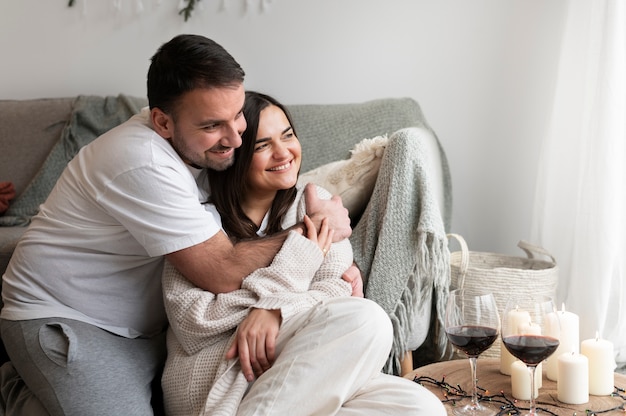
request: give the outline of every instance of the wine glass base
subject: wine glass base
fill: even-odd
[[[475,406],[471,405],[473,404],[468,404],[464,406],[453,409],[452,413],[457,416],[493,416],[497,414],[497,410],[491,407],[479,403]]]

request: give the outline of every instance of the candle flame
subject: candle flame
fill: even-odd
[[[564,302],[562,303],[562,307],[561,311],[564,312],[565,312],[565,309]]]
[[[600,332],[596,331],[595,338],[596,341],[600,340],[599,339],[599,333]]]

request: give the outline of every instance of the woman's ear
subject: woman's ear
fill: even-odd
[[[170,139],[173,135],[173,129],[174,127],[172,118],[167,114],[160,109],[156,107],[151,109],[151,120],[155,131],[161,136],[165,139]]]

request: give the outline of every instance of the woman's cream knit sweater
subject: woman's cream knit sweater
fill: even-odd
[[[166,411],[168,415],[234,415],[248,386],[240,367],[238,359],[228,360],[223,359],[240,322],[247,317],[250,308],[271,309],[280,309],[283,322],[323,300],[351,294],[351,286],[340,277],[352,262],[352,250],[348,240],[333,244],[325,258],[318,246],[297,232],[290,232],[282,248],[268,267],[260,269],[245,278],[240,289],[229,293],[216,295],[198,288],[185,279],[168,261],[163,272],[163,288],[166,309],[170,325],[167,335],[168,356],[162,381],[165,398]],[[305,210],[303,189],[299,188],[298,194],[283,224],[287,228],[302,220]],[[331,196],[323,188],[318,188],[319,196],[326,199]]]

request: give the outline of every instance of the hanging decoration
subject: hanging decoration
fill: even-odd
[[[178,14],[184,18],[184,21],[188,21],[196,10],[202,9],[202,5],[201,0],[180,0],[178,7]],[[260,11],[262,12],[266,11],[272,0],[258,0]],[[143,12],[144,9],[143,0],[135,0],[136,4],[135,10],[139,13]],[[118,12],[121,11],[123,0],[112,0],[114,9]],[[252,9],[253,5],[253,0],[244,0],[245,2],[244,6],[246,12]],[[226,10],[226,6],[227,0],[221,0],[220,10]],[[76,5],[76,0],[68,0],[68,7],[72,7]],[[83,0],[83,14],[86,14],[86,0]],[[157,4],[160,5],[163,0],[157,0]]]
[[[195,8],[200,1],[201,0],[182,0],[181,3],[183,3],[179,7],[179,15],[183,16],[185,21],[187,21],[191,16]]]

